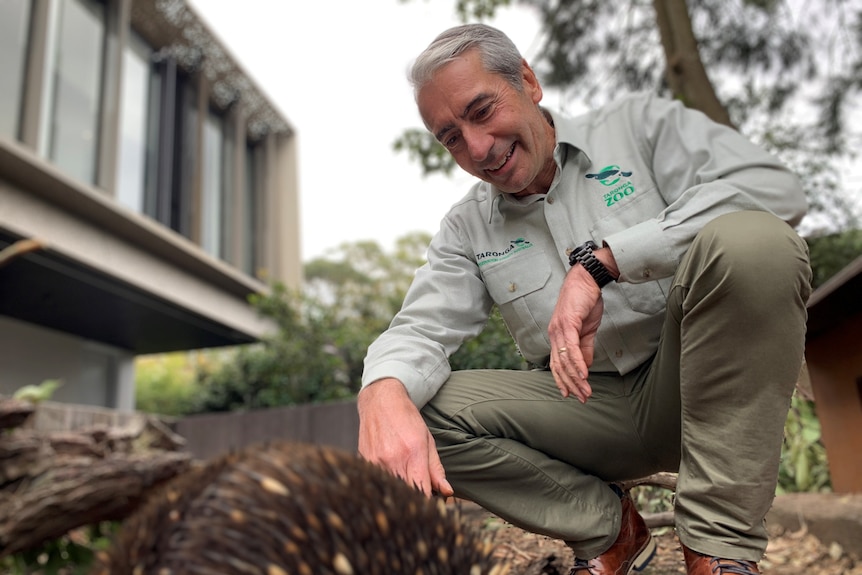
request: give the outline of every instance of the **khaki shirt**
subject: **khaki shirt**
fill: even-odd
[[[588,240],[610,246],[622,275],[603,289],[604,313],[596,340],[596,352],[591,371],[626,373],[650,358],[657,349],[670,283],[683,254],[704,224],[724,213],[743,210],[769,211],[795,226],[806,212],[806,201],[799,180],[774,158],[732,129],[710,121],[706,116],[674,102],[648,95],[634,95],[575,119],[551,113],[555,128],[557,173],[547,194],[515,198],[482,181],[474,185],[466,196],[451,208],[429,246],[427,264],[418,270],[400,311],[389,328],[370,346],[365,362],[363,386],[385,377],[400,379],[419,408],[431,398],[450,375],[448,358],[464,341],[480,333],[496,303],[524,359],[545,366],[550,354],[548,327],[568,267],[568,251]]]

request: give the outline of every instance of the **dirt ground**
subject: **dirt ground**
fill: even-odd
[[[461,508],[462,517],[490,534],[496,545],[498,555],[509,560],[513,567],[512,575],[568,575],[573,560],[571,552],[562,542],[524,531],[505,522],[472,503],[464,503]],[[765,558],[759,565],[763,575],[796,575],[802,573],[810,575],[862,575],[862,562],[846,553],[837,545],[825,545],[810,534],[802,530],[798,532],[773,533]],[[673,530],[669,528],[653,529],[653,534],[657,544],[657,554],[641,575],[660,575],[685,574],[682,551]]]

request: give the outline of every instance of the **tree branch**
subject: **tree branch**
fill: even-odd
[[[700,57],[697,41],[694,35],[688,10],[685,0],[654,0],[653,4],[667,64],[665,76],[674,98],[679,99],[688,107],[702,111],[714,121],[734,128],[727,111],[717,96]]]

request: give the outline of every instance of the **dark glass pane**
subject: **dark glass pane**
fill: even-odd
[[[241,237],[243,249],[243,271],[252,276],[256,276],[258,263],[257,228],[257,222],[259,215],[259,195],[260,179],[259,175],[262,146],[249,142],[246,147],[244,188],[242,192],[243,215]]]
[[[198,94],[188,77],[178,72],[176,86],[176,116],[174,122],[175,136],[173,152],[173,182],[170,198],[170,227],[186,237],[191,237],[191,196],[197,164],[197,135],[199,119],[197,108]]]

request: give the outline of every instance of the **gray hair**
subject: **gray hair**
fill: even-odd
[[[475,23],[456,26],[444,31],[417,57],[410,71],[409,78],[415,94],[429,81],[436,71],[468,50],[475,49],[479,52],[484,68],[489,72],[498,74],[519,91],[523,89],[522,76],[522,56],[510,38],[499,30],[488,25]]]

